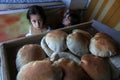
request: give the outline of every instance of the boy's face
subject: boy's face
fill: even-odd
[[[30,22],[34,28],[38,29],[43,28],[43,22],[42,18],[38,15],[30,15]]]
[[[69,14],[67,14],[64,18],[62,23],[66,26],[69,26],[70,25],[70,21],[71,17],[70,19]]]

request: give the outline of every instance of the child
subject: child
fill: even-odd
[[[80,18],[79,14],[78,14],[75,12],[68,10],[64,13],[64,15],[63,20],[61,25],[57,26],[60,28],[61,28],[72,25],[79,24],[80,22]]]
[[[26,36],[34,35],[37,34],[44,33],[50,31],[50,27],[47,27],[46,24],[46,18],[45,13],[42,7],[40,6],[35,5],[31,6],[28,10],[27,15],[26,15],[28,20],[29,20],[30,25],[31,24],[30,30],[29,28],[29,33],[26,34]]]

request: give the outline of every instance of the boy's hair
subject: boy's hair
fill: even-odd
[[[73,11],[68,11],[70,12],[66,12],[64,16],[65,17],[67,15],[69,15],[70,19],[71,17],[70,24],[73,25],[81,23],[80,22],[80,15],[77,13]]]
[[[46,16],[44,10],[41,6],[35,5],[34,5],[30,7],[29,8],[27,12],[27,15],[26,16],[29,21],[30,21],[30,15],[40,15],[41,19],[42,17],[43,23],[44,25],[46,22]]]
[[[77,14],[73,12],[69,12],[69,17],[71,17],[71,22],[70,20],[71,25],[79,24],[80,22],[80,16]]]

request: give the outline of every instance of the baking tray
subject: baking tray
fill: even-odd
[[[16,80],[16,76],[18,72],[17,71],[15,61],[17,52],[19,48],[26,44],[40,44],[40,42],[43,36],[47,34],[48,33],[43,33],[45,34],[40,34],[26,37],[20,38],[13,40],[8,41],[1,43],[0,44],[0,49],[1,59],[2,75],[2,80]],[[71,26],[60,29],[58,30],[62,30],[68,33],[71,33],[73,29],[79,29],[84,30],[88,32],[93,35],[98,32],[103,31],[101,32],[106,32],[108,31],[104,31],[104,26],[106,30],[106,28],[109,28],[108,27],[98,22],[98,21],[93,20],[91,21],[86,22]],[[114,35],[112,34],[113,32],[116,36],[117,34],[120,35],[120,33],[116,31],[115,33],[114,30],[110,31],[110,33],[108,29],[109,35],[110,34]],[[97,27],[99,26],[101,25],[103,26],[102,30],[100,26],[100,28]],[[117,37],[111,36],[115,38],[115,41]],[[120,39],[116,41],[118,41],[119,44]]]

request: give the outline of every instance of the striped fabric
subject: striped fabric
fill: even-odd
[[[120,31],[120,0],[91,0],[91,3],[87,11],[86,10],[87,15],[86,13],[84,20],[85,18],[85,21],[88,21],[94,19],[101,22],[106,25],[110,26],[112,28],[117,29],[115,30]]]
[[[14,10],[15,8],[15,10],[18,9],[25,9],[29,7],[30,6],[35,5],[39,5],[45,7],[52,8],[56,7],[54,8],[59,7],[64,7],[65,5],[61,2],[46,2],[48,3],[44,2],[45,3],[41,2],[43,3],[39,2],[37,3],[32,3],[26,4],[28,3],[24,4],[26,3],[22,4],[23,3],[19,4],[0,4],[0,11]]]
[[[0,0],[0,3],[3,4],[21,4],[26,3],[24,4],[28,3],[26,4],[32,3],[45,2],[57,2],[62,0]]]

